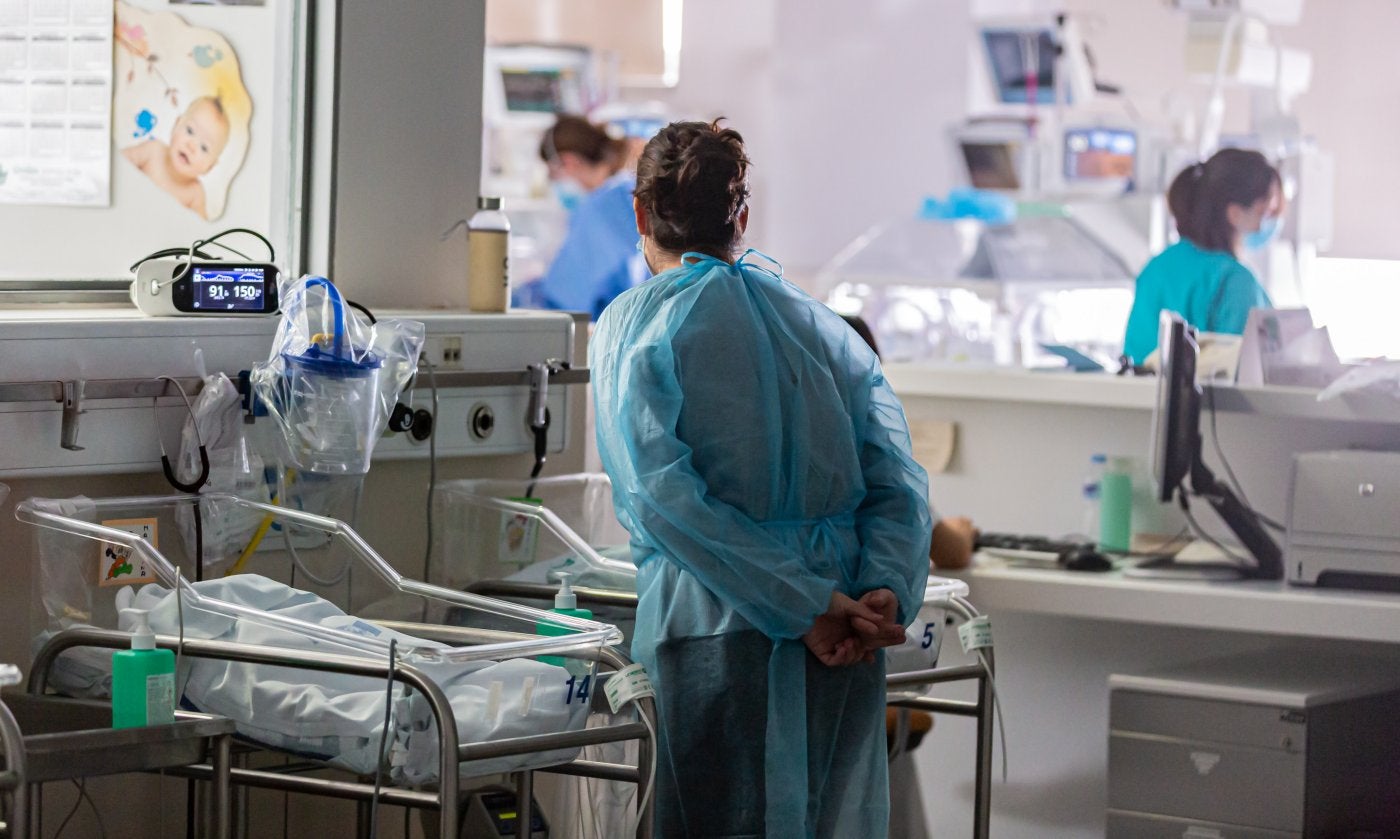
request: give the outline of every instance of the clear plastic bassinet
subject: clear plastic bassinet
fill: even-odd
[[[36,648],[60,629],[83,626],[127,630],[132,620],[121,609],[147,609],[156,634],[387,660],[392,642],[397,662],[414,665],[435,680],[450,700],[462,744],[583,729],[600,651],[623,640],[618,628],[405,578],[343,521],[223,495],[109,498],[29,499],[17,505],[16,518],[39,527],[34,619]],[[188,658],[181,665],[179,693],[185,706],[234,718],[242,736],[270,747],[313,757],[360,774],[371,774],[386,764],[396,782],[425,783],[435,780],[437,755],[430,716],[419,696],[399,685],[393,686],[392,744],[378,760],[387,685],[381,680],[285,667]],[[196,565],[179,534],[176,512],[215,509],[262,515],[271,526],[321,534],[324,541],[305,562],[342,563],[356,589],[346,602],[365,606],[347,613],[324,598],[254,573],[192,582],[188,571]],[[61,655],[49,683],[71,695],[104,696],[110,691],[110,652],[77,648]],[[413,626],[380,618],[410,616],[426,631],[448,612],[487,615],[498,629],[474,645],[452,646],[412,635]],[[461,775],[480,775],[562,763],[577,756],[574,749],[461,763]],[[537,630],[547,624],[571,634],[544,638]]]

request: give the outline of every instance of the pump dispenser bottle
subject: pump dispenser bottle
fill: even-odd
[[[123,609],[135,622],[130,649],[113,653],[112,700],[113,728],[122,728],[166,724],[174,722],[175,656],[170,649],[157,649],[146,610]]]
[[[570,581],[571,574],[560,572],[560,588],[555,597],[555,605],[551,611],[558,614],[591,620],[593,616],[591,610],[578,608],[576,596],[572,589]],[[573,634],[575,630],[542,622],[536,624],[536,634],[551,637]],[[557,656],[541,656],[540,661],[561,666],[565,665],[565,659]]]

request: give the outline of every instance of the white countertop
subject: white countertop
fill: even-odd
[[[1160,625],[1305,637],[1400,643],[1400,594],[1291,586],[1281,581],[1248,581],[1214,582],[1126,578],[1119,572],[1094,573],[1005,567],[979,559],[970,570],[940,573],[967,581],[971,591],[969,600],[981,611],[994,617],[999,610]]]
[[[1151,412],[1156,402],[1157,378],[1120,376],[1103,373],[1078,373],[1005,367],[905,364],[893,363],[883,366],[886,377],[900,398],[934,397],[939,398],[1108,408]],[[1318,402],[1316,389],[1274,386],[1244,387],[1220,383],[1214,385],[1214,401],[1219,411],[1313,420],[1400,424],[1400,402],[1380,394],[1351,395],[1324,402]],[[1203,413],[1209,403],[1203,400]]]

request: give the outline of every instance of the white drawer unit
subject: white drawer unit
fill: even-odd
[[[1395,662],[1357,659],[1300,660],[1297,653],[1262,653],[1208,661],[1144,676],[1111,676],[1107,832],[1109,837],[1186,837],[1194,839],[1278,839],[1286,837],[1391,836],[1400,828],[1400,675]]]
[[[186,412],[182,400],[157,377],[168,376],[191,382],[202,373],[224,372],[236,380],[238,373],[267,358],[278,318],[147,318],[129,310],[96,310],[87,312],[64,311],[61,318],[42,311],[0,313],[0,477],[158,471],[160,454],[153,411],[158,410],[167,451],[173,453]],[[438,457],[514,454],[532,451],[534,439],[525,418],[530,399],[527,366],[551,361],[583,367],[583,359],[573,359],[576,317],[558,312],[514,312],[507,315],[384,311],[377,316],[419,319],[428,328],[423,357],[433,362],[438,382],[438,412],[434,420]],[[569,390],[588,380],[586,370],[561,371],[549,388],[549,452],[561,452],[568,446]],[[429,445],[406,434],[388,434],[375,448],[375,459],[428,458]],[[415,408],[432,409],[430,379],[421,369],[417,384],[404,400]],[[65,423],[64,390],[80,399]]]

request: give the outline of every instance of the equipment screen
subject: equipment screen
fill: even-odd
[[[556,113],[570,110],[571,103],[566,100],[565,86],[573,82],[571,70],[566,69],[502,69],[501,74],[507,110],[513,112],[546,113]]]
[[[1024,103],[1050,104],[1054,102],[1054,65],[1057,49],[1050,30],[987,29],[982,33],[993,81],[1000,101],[1007,104]]]
[[[266,268],[249,266],[224,268],[196,266],[193,273],[193,309],[200,311],[265,311]]]
[[[1129,180],[1133,177],[1137,144],[1136,134],[1131,129],[1087,128],[1083,129],[1070,129],[1065,132],[1065,153],[1064,176],[1067,181]]]
[[[1020,188],[1020,179],[1017,171],[1016,158],[1021,152],[1015,143],[982,143],[964,141],[960,145],[971,185],[978,189],[1003,190],[1016,190]]]

